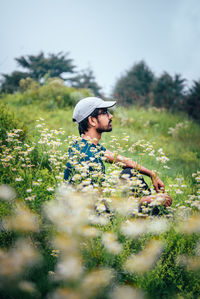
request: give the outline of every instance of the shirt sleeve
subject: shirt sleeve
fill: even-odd
[[[104,146],[100,145],[100,151],[104,151],[105,153],[106,149]]]
[[[71,179],[72,169],[71,164],[69,163],[67,163],[66,168],[64,172],[64,180],[70,180]]]

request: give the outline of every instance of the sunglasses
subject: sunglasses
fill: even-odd
[[[100,115],[105,115],[109,116],[110,114],[110,112],[106,109],[108,108],[103,108],[101,109],[100,107],[99,109],[95,109],[95,111],[90,115],[93,117],[98,117]]]
[[[104,114],[105,116],[107,114],[108,117],[110,113],[107,109],[103,109],[100,111],[98,111],[98,115]]]

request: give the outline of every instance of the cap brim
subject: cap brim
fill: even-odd
[[[116,101],[103,101],[105,102],[97,106],[99,107],[96,108],[108,108],[113,107],[116,103]]]

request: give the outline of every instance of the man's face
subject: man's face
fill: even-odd
[[[112,131],[112,117],[113,117],[111,113],[106,109],[108,108],[103,108],[105,109],[99,109],[97,118],[98,126],[96,129],[98,133],[108,132]]]

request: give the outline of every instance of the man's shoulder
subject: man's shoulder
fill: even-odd
[[[106,148],[104,147],[105,146],[98,143],[97,146],[98,147],[100,151],[106,151]]]
[[[96,153],[103,152],[107,151],[106,150],[106,148],[102,145],[98,143],[97,145],[96,145],[89,140],[77,138],[77,140],[73,140],[75,141],[70,145],[69,152],[69,154],[78,153],[85,153],[85,154],[90,156],[92,153],[92,155]]]

